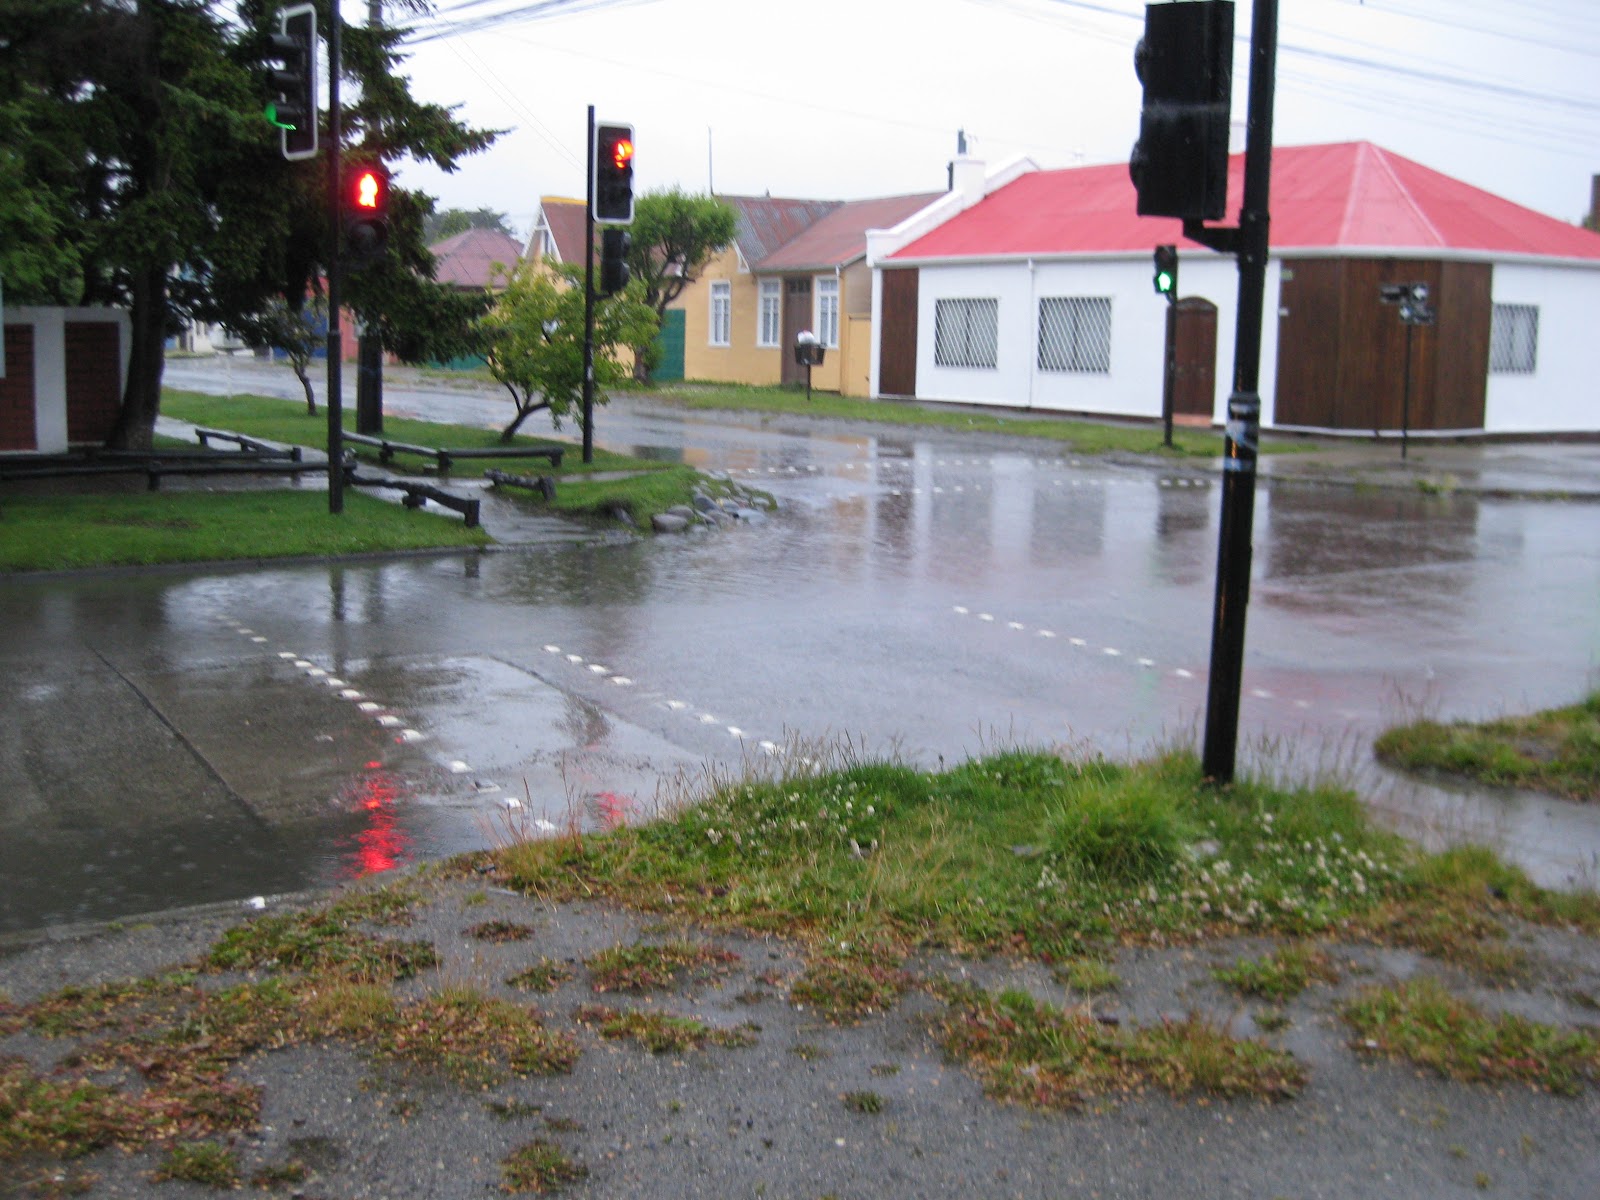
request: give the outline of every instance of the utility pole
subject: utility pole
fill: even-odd
[[[383,426],[383,368],[381,340],[364,318],[358,331],[356,424],[359,434],[381,435]],[[382,27],[382,0],[368,0],[368,26],[375,28]]]
[[[343,512],[344,458],[342,415],[342,335],[340,323],[340,245],[343,205],[341,169],[342,139],[340,96],[341,48],[341,21],[335,4],[329,26],[329,111],[328,200],[329,217],[328,280],[327,392],[329,513],[337,515]]]
[[[585,306],[582,370],[582,460],[586,465],[593,462],[593,396],[594,392],[593,341],[594,308],[593,263],[596,146],[595,129],[595,110],[592,104],[587,107],[586,151],[587,200],[585,207],[585,233],[584,240],[585,262],[584,276]]]

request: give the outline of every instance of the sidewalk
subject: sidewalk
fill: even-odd
[[[1265,454],[1259,459],[1259,477],[1266,482],[1299,482],[1407,489],[1437,494],[1462,493],[1494,498],[1532,498],[1600,502],[1600,442],[1466,442],[1411,438],[1406,459],[1402,459],[1399,439],[1380,440],[1366,438],[1304,452]]]

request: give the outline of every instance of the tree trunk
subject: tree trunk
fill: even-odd
[[[500,433],[500,441],[505,444],[512,441],[518,429],[525,419],[533,413],[550,407],[548,400],[535,405],[523,405],[519,402],[517,417]]]
[[[315,416],[317,411],[313,388],[309,375],[308,368],[309,364],[296,358],[291,360],[294,372],[301,384],[305,394],[308,415]]]
[[[154,425],[159,412],[160,394],[164,363],[167,305],[167,276],[163,267],[143,267],[134,275],[131,311],[130,353],[127,379],[119,415],[106,443],[110,449],[148,450],[152,446]]]

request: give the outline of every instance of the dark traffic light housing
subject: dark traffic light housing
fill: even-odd
[[[1232,0],[1183,0],[1147,5],[1145,31],[1135,53],[1135,69],[1144,88],[1139,137],[1130,159],[1130,173],[1138,193],[1137,214],[1214,221],[1225,215],[1234,25]]]
[[[1175,245],[1167,244],[1155,247],[1153,259],[1154,270],[1153,279],[1154,290],[1167,298],[1169,302],[1176,302],[1178,275],[1178,253]]]
[[[353,261],[360,263],[368,262],[380,256],[388,241],[389,172],[381,163],[349,164],[344,181],[343,212],[344,241],[346,252]]]
[[[631,224],[634,217],[633,179],[634,131],[631,125],[607,123],[595,126],[594,167],[592,183],[592,214],[594,222],[606,224]]]
[[[269,37],[268,80],[276,98],[268,102],[266,116],[280,131],[283,156],[290,161],[312,157],[317,153],[316,54],[317,39],[315,8],[310,4],[302,4],[283,11],[279,17],[279,31]]]
[[[600,294],[609,296],[623,291],[629,282],[630,272],[627,260],[631,249],[631,235],[625,228],[609,227],[602,230],[602,250],[600,266]]]

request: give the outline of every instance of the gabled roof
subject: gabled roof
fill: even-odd
[[[1272,250],[1458,251],[1502,255],[1600,260],[1600,235],[1520,206],[1366,142],[1273,148],[1270,208]],[[1159,242],[1184,242],[1178,220],[1136,216],[1136,195],[1124,163],[1028,173],[888,257],[889,261],[1052,256],[1148,251]],[[1242,191],[1243,155],[1230,159],[1228,213],[1236,214]]]
[[[521,258],[521,249],[515,239],[498,230],[470,229],[429,247],[435,259],[435,278],[439,283],[464,288],[488,288],[492,282],[493,264],[498,263],[507,268],[514,266]]]
[[[582,248],[587,218],[586,201],[553,196],[545,196],[540,199],[540,208],[529,243],[530,252],[541,231],[548,235],[549,247],[546,252],[560,262],[566,263],[581,262],[583,254]]]
[[[846,202],[838,205],[791,240],[752,265],[757,272],[793,271],[813,271],[841,267],[863,257],[866,252],[866,232],[870,229],[890,228],[940,198],[945,193],[933,192]]]
[[[718,196],[738,212],[738,224],[735,236],[736,245],[747,263],[756,264],[793,240],[840,205],[841,201],[774,198],[770,197]]]

